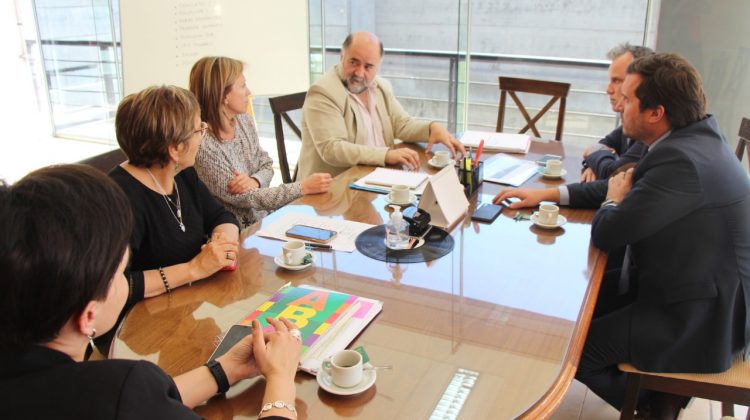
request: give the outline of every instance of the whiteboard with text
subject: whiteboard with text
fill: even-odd
[[[202,56],[226,56],[244,61],[248,85],[255,95],[278,95],[308,90],[309,84],[308,2],[304,0],[120,0],[124,95],[133,93],[152,85],[171,84],[187,88],[190,68]]]

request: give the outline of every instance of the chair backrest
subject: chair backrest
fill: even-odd
[[[128,159],[124,152],[119,148],[118,148],[111,151],[85,159],[77,163],[89,165],[105,173],[107,173],[116,166]]]
[[[289,183],[295,181],[297,177],[297,166],[295,163],[295,169],[292,177],[287,157],[282,120],[282,118],[301,140],[301,131],[289,115],[288,112],[302,108],[306,96],[306,92],[299,92],[297,93],[269,98],[269,101],[273,115],[276,141],[280,168],[282,177],[284,183]]]
[[[566,105],[566,100],[570,87],[570,83],[565,83],[517,78],[503,77],[499,77],[500,98],[496,131],[502,133],[504,123],[506,103],[506,97],[509,94],[513,100],[526,121],[526,125],[518,131],[523,134],[530,129],[537,138],[542,136],[535,125],[548,110],[559,100],[560,102],[556,130],[555,139],[561,141],[562,137],[564,117]],[[551,96],[552,97],[545,106],[540,109],[534,117],[530,117],[525,107],[519,99],[516,92],[520,92]]]
[[[750,142],[750,119],[746,118],[742,118],[742,119],[739,131],[739,137],[736,152],[737,157],[741,162],[743,158],[744,153],[746,150],[748,157],[748,165],[750,169],[750,147],[747,147]]]

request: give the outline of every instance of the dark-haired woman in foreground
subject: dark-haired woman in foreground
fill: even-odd
[[[294,326],[286,320],[272,322],[277,331],[264,335],[257,323],[252,326],[258,333],[239,342],[212,369],[202,366],[172,379],[152,363],[145,361],[113,360],[82,362],[86,347],[93,338],[113,328],[128,296],[128,284],[123,273],[127,260],[132,218],[128,199],[113,181],[93,168],[79,165],[66,165],[45,168],[31,173],[11,187],[0,184],[0,278],[0,404],[3,418],[94,418],[98,419],[197,418],[190,409],[237,381],[262,373],[267,379],[263,403],[282,402],[261,413],[261,417],[294,418],[294,378],[299,357],[300,343],[289,331]]]

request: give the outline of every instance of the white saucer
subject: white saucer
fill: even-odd
[[[343,388],[338,386],[333,383],[330,374],[321,368],[318,372],[317,377],[317,381],[321,388],[333,394],[340,395],[352,395],[360,393],[370,388],[375,383],[377,375],[375,369],[364,370],[362,381],[358,384],[349,388]],[[369,362],[363,366],[370,367]]]
[[[542,175],[544,178],[555,179],[561,178],[567,174],[567,171],[564,169],[561,170],[560,174],[556,175],[546,174],[546,169],[542,167],[538,169],[538,173]]]
[[[557,223],[553,224],[544,224],[538,221],[538,216],[539,216],[538,212],[534,212],[531,216],[530,219],[534,224],[542,228],[547,229],[553,229],[558,228],[565,224],[568,220],[562,215],[558,214]]]
[[[427,161],[427,163],[431,166],[431,167],[440,169],[441,168],[451,165],[455,165],[455,161],[453,159],[449,159],[448,162],[442,165],[439,165],[434,162],[434,157]]]
[[[296,271],[304,269],[311,266],[315,260],[315,255],[309,252],[308,253],[311,257],[311,262],[307,264],[294,265],[290,265],[286,264],[283,257],[283,252],[275,257],[274,256],[274,261],[277,265],[281,267],[289,270]]]
[[[409,194],[409,201],[404,203],[402,202],[394,202],[391,198],[391,193],[387,194],[385,198],[388,203],[391,204],[397,205],[404,206],[412,204],[416,204],[417,200],[417,197],[415,193],[411,192]]]

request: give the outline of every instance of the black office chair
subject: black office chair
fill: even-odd
[[[548,110],[559,100],[560,102],[556,127],[555,140],[562,141],[563,125],[566,106],[566,99],[570,88],[570,84],[557,82],[505,77],[499,77],[499,86],[501,93],[500,97],[496,130],[498,132],[503,132],[506,104],[506,98],[509,93],[519,110],[526,121],[526,125],[518,131],[523,134],[530,129],[536,137],[541,138],[541,134],[535,125]],[[517,95],[517,92],[527,93],[550,96],[552,97],[545,106],[540,109],[532,119]]]
[[[292,177],[286,151],[284,133],[282,122],[282,118],[301,140],[301,131],[288,114],[288,112],[302,108],[306,96],[306,92],[299,92],[297,93],[269,98],[269,102],[273,113],[275,133],[279,162],[282,178],[284,183],[289,183],[295,181],[297,177],[297,164]]]
[[[77,163],[89,165],[105,173],[107,173],[116,166],[128,159],[124,152],[119,148],[118,148],[111,151],[85,159]]]

